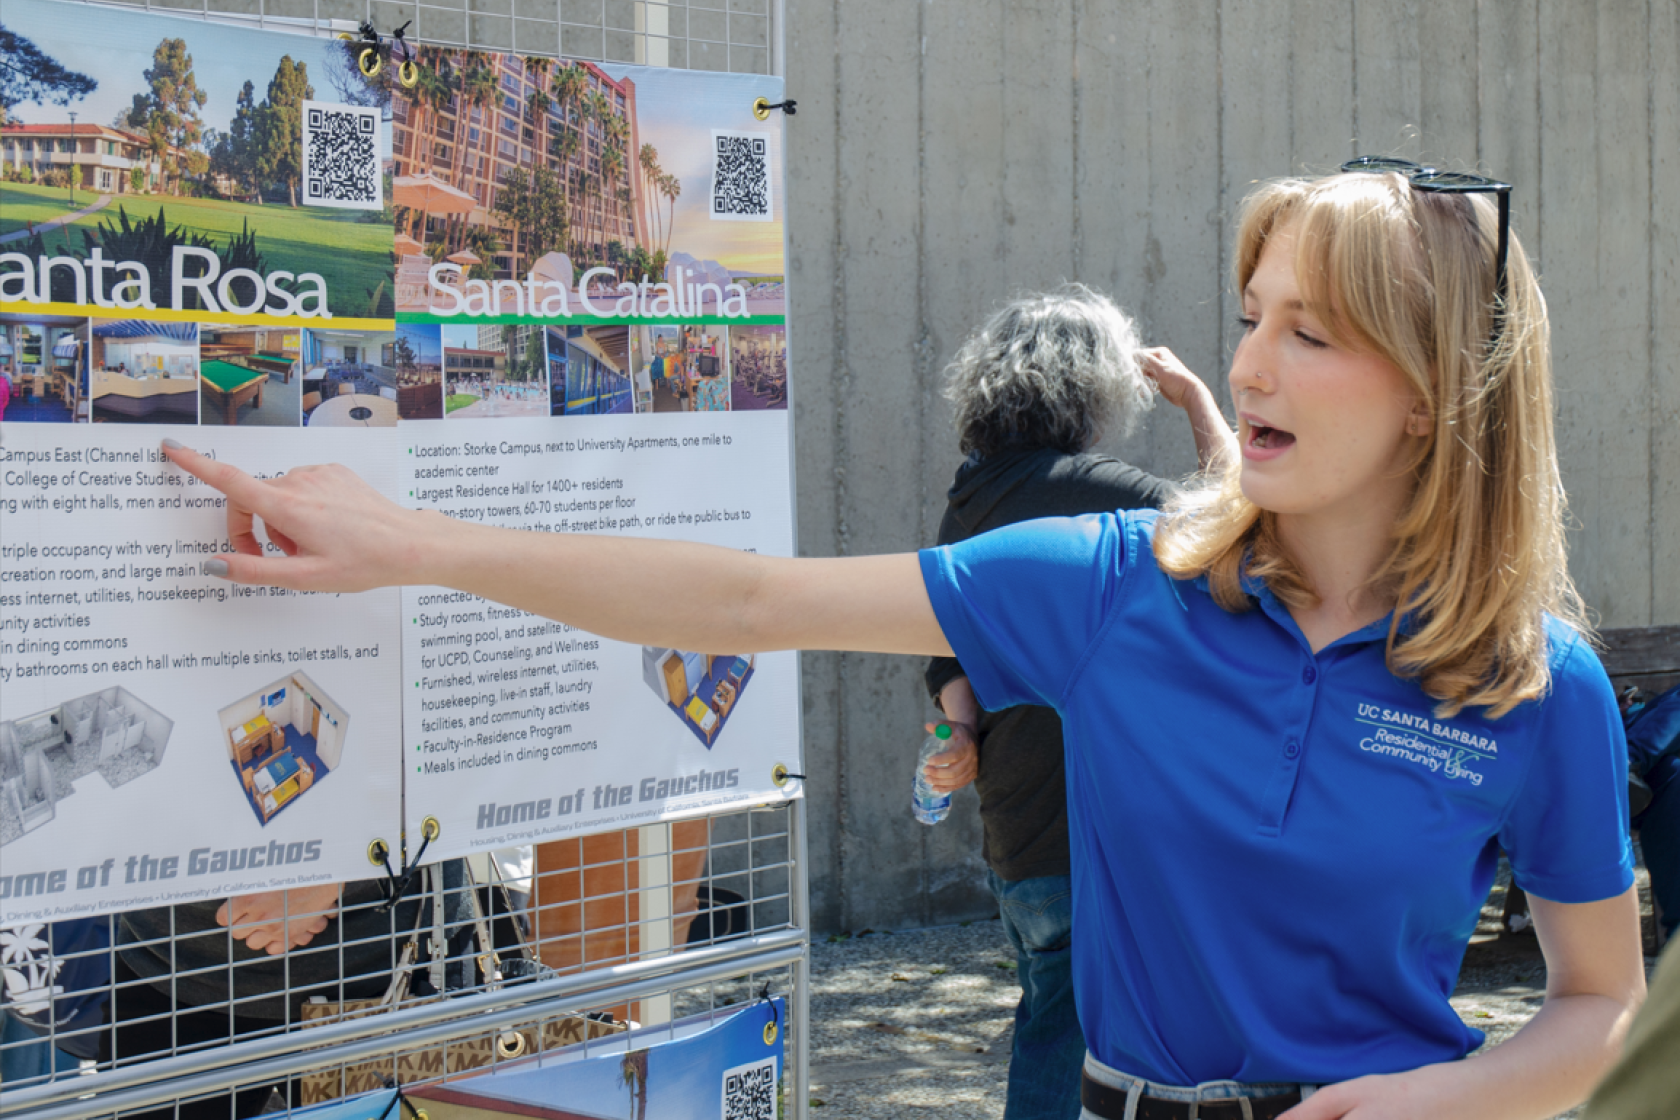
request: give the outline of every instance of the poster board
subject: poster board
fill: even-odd
[[[0,443],[0,921],[33,920],[369,876],[368,843],[442,824],[429,859],[796,796],[772,774],[799,767],[795,656],[628,647],[436,587],[329,597],[240,588],[198,573],[200,560],[226,548],[221,500],[160,458],[166,436],[265,477],[307,462],[342,461],[399,503],[508,527],[693,539],[780,556],[793,553],[779,120],[757,121],[754,99],[780,100],[781,80],[422,48],[416,89],[358,71],[352,43],[111,9],[92,26],[54,0],[8,0],[3,24],[58,68],[32,86],[10,85],[0,153],[0,367],[11,386]],[[681,572],[624,573],[656,596],[681,596]]]

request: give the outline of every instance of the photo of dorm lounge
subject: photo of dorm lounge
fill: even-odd
[[[642,660],[645,683],[709,750],[713,746],[752,677],[755,665],[755,655],[714,655],[643,646]]]
[[[630,372],[638,360],[637,337],[646,329],[619,325],[585,326],[547,327],[545,341],[551,390],[551,407],[553,416],[627,414],[636,411]]]
[[[76,792],[76,782],[95,772],[113,789],[156,768],[161,763],[174,722],[117,685],[21,718],[0,720],[0,846],[55,819],[58,804]]]
[[[306,427],[394,427],[398,419],[397,371],[391,364],[398,335],[393,332],[355,332],[312,329],[303,330],[301,363],[302,411]]]
[[[92,320],[90,349],[91,417],[96,422],[158,424],[197,424],[199,408],[199,376],[198,327],[193,324],[115,320]]]
[[[218,717],[225,736],[229,759],[246,797],[261,823],[265,825],[278,813],[339,766],[348,716],[303,673],[293,673],[219,711]]]
[[[11,422],[66,423],[88,420],[86,393],[87,320],[80,318],[3,313],[0,320],[0,420]]]
[[[781,410],[788,409],[786,331],[783,325],[756,325],[752,326],[733,326],[729,329],[730,351],[731,407],[733,411]]]
[[[729,349],[725,342],[726,328],[720,325],[658,325],[635,328],[642,338],[639,352],[648,356],[645,362],[639,362],[638,389],[646,382],[645,396],[638,392],[637,412],[699,412],[731,410]]]
[[[201,421],[202,425],[297,427],[300,423],[301,371],[301,330],[295,327],[283,329],[227,328],[206,324],[199,327]]]

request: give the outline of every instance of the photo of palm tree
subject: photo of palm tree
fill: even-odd
[[[611,306],[623,282],[742,284],[753,315],[781,315],[782,223],[713,222],[707,208],[712,176],[711,131],[716,128],[745,130],[770,136],[771,182],[780,184],[780,134],[751,115],[753,98],[780,90],[777,80],[426,47],[419,54],[419,82],[392,97],[393,196],[398,234],[398,308],[425,315],[433,302],[427,286],[432,265],[448,263],[443,282],[458,285],[470,280],[522,282],[528,277],[573,289],[591,269],[590,293]],[[718,313],[719,296],[688,312]],[[574,298],[566,313],[581,313]]]

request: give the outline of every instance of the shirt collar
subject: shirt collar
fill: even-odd
[[[1274,594],[1265,580],[1248,572],[1248,558],[1245,554],[1240,581],[1241,588],[1269,618],[1305,643],[1298,626],[1286,607]],[[1390,612],[1369,624],[1343,636],[1325,648],[1326,650],[1348,645],[1376,642],[1386,642],[1394,614]],[[1399,634],[1411,635],[1420,623],[1414,610],[1401,615],[1398,627]],[[1206,572],[1194,578],[1193,585],[1200,591],[1211,596],[1210,576]]]

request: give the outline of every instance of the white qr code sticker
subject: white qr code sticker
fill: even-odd
[[[769,165],[769,134],[713,130],[714,155],[710,215],[713,220],[769,222],[773,220],[772,196]]]
[[[302,104],[302,171],[303,205],[375,210],[383,209],[380,145],[380,109],[305,100]]]
[[[724,1073],[722,1085],[722,1120],[773,1120],[777,1117],[776,1082],[776,1058],[770,1057],[757,1062],[732,1068]]]

